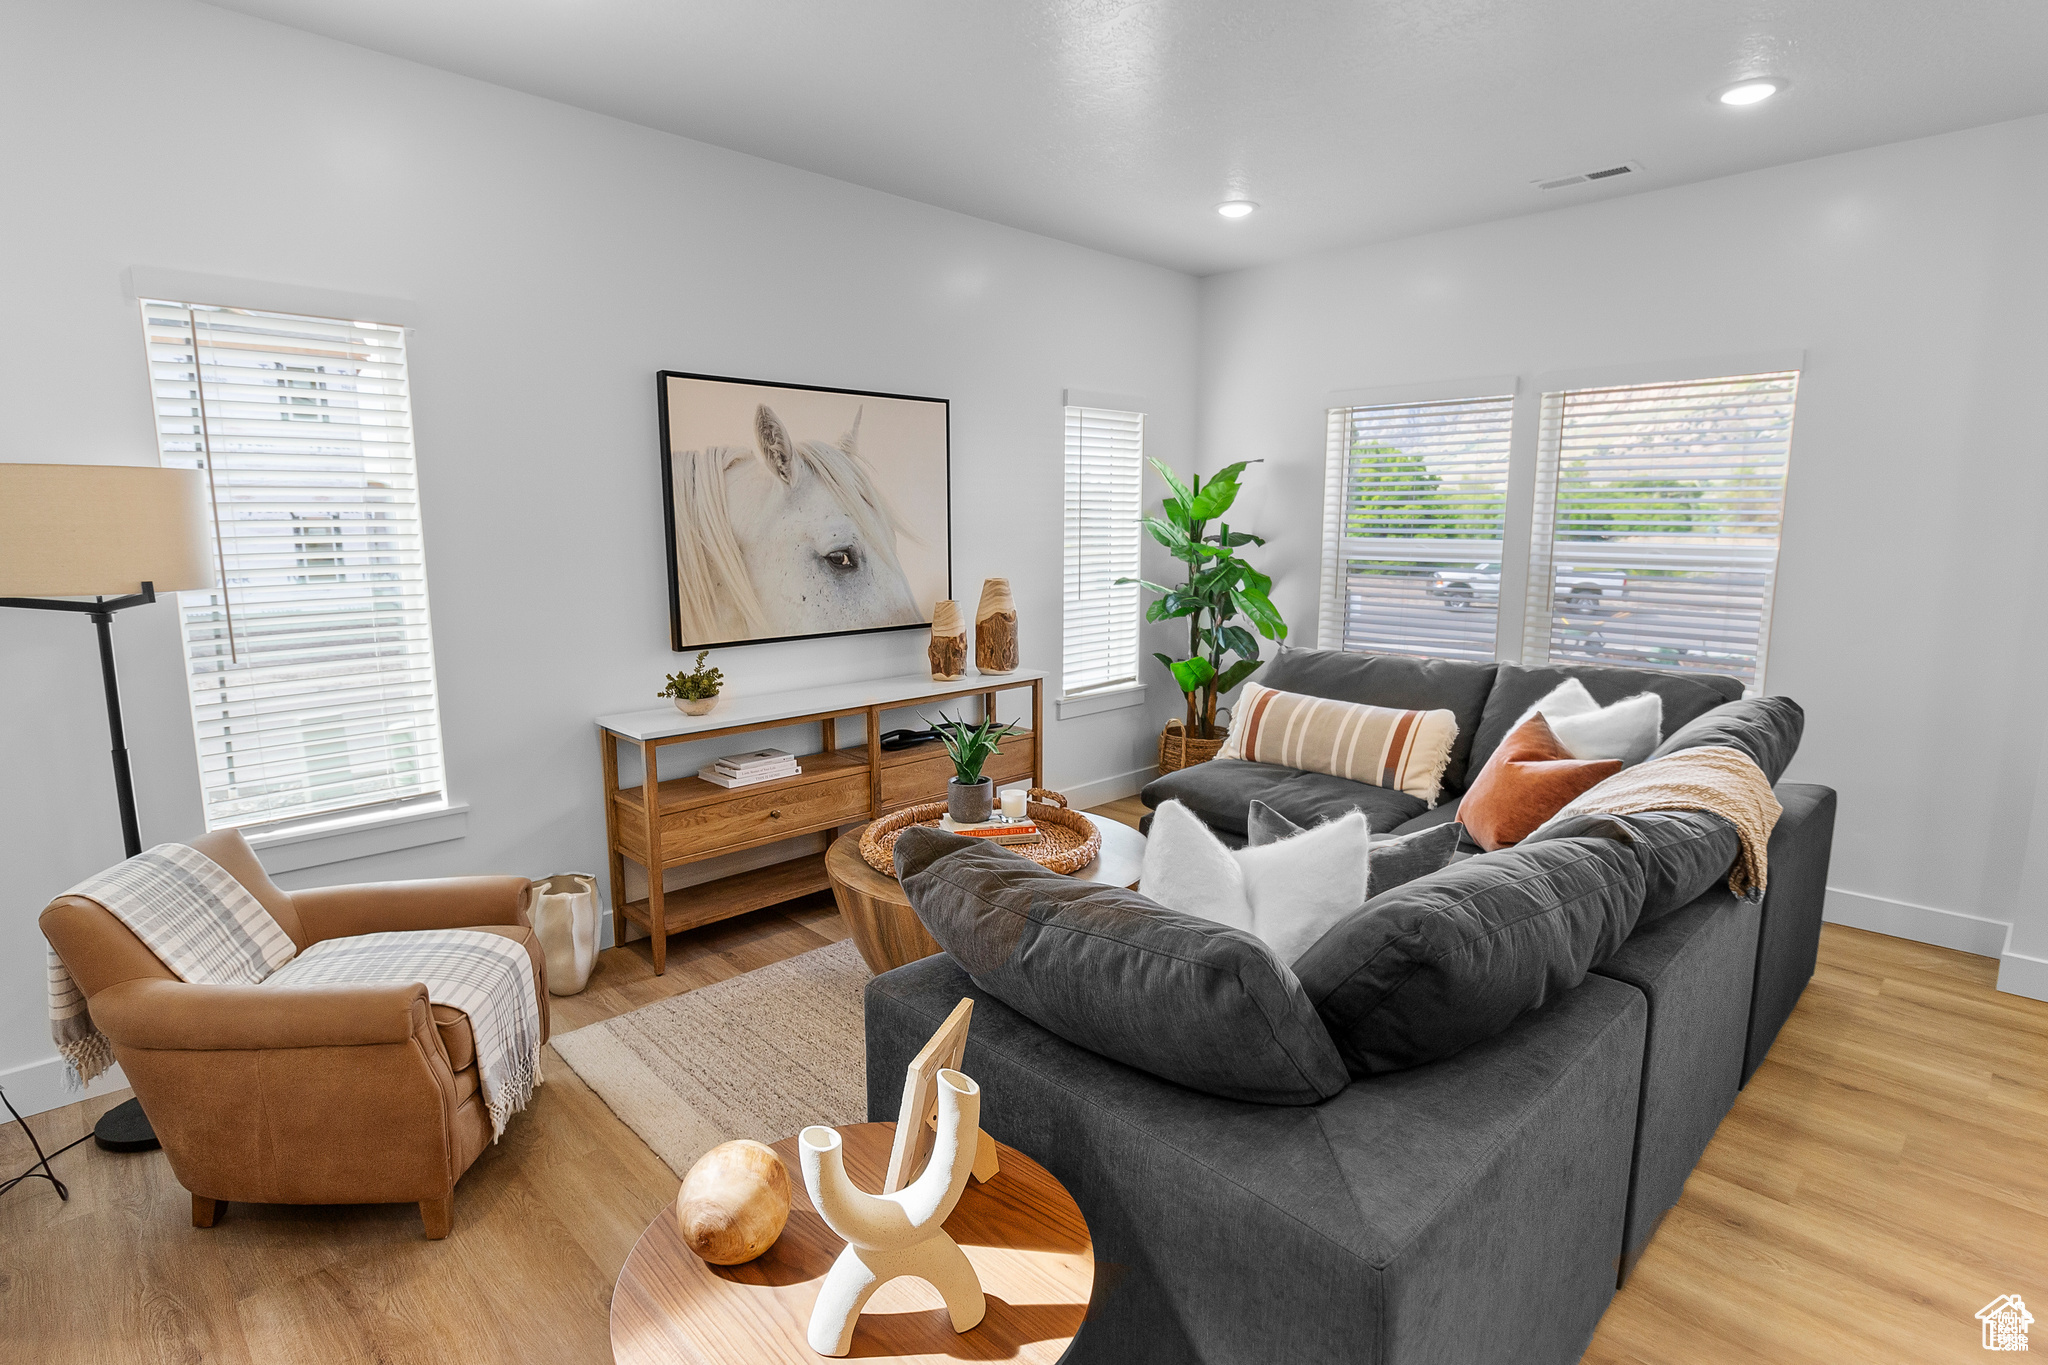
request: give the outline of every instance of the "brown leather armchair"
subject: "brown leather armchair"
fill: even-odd
[[[39,925],[77,983],[148,1115],[180,1183],[191,1192],[195,1226],[210,1227],[226,1201],[299,1204],[418,1202],[429,1239],[445,1238],[452,1226],[454,1184],[492,1139],[466,1014],[430,1003],[421,983],[284,987],[203,985],[182,982],[112,914],[93,901],[62,895],[43,911]],[[522,942],[531,960],[545,1041],[549,1019],[544,952],[525,915],[531,885],[525,877],[491,876],[335,887],[287,893],[272,883],[239,832],[227,829],[190,840],[257,897],[301,950],[321,940],[383,931],[475,927]]]

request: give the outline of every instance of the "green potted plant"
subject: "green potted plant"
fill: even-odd
[[[1216,724],[1218,698],[1243,682],[1262,663],[1258,635],[1277,642],[1286,639],[1287,626],[1270,599],[1271,579],[1237,556],[1239,546],[1266,544],[1262,537],[1232,529],[1222,519],[1239,494],[1238,478],[1252,461],[1230,464],[1204,483],[1198,476],[1186,484],[1157,459],[1151,461],[1171,491],[1163,503],[1164,517],[1147,517],[1142,523],[1155,540],[1187,566],[1185,583],[1169,586],[1124,577],[1119,583],[1136,583],[1159,596],[1146,608],[1148,622],[1186,618],[1189,632],[1186,658],[1155,652],[1186,699],[1186,719],[1170,721],[1160,739],[1160,767],[1165,772],[1213,757],[1224,739]],[[1241,616],[1252,628],[1232,623]]]
[[[999,754],[999,740],[1021,732],[1020,727],[988,718],[971,727],[962,719],[950,719],[941,714],[940,719],[929,726],[940,737],[955,768],[955,775],[948,780],[947,793],[948,815],[957,825],[989,822],[993,813],[993,780],[981,774],[987,759]]]
[[[689,715],[700,716],[709,713],[717,703],[722,683],[722,670],[705,667],[708,650],[699,652],[693,670],[687,673],[679,672],[669,676],[663,689],[657,695],[672,698],[678,709]]]

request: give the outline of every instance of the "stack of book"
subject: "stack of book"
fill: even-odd
[[[949,832],[982,839],[1004,846],[1025,846],[1039,843],[1044,838],[1033,820],[1027,817],[1008,819],[999,816],[990,821],[968,824],[956,823],[948,816],[941,816],[940,827]]]
[[[765,749],[718,759],[715,763],[700,770],[698,775],[703,779],[725,788],[737,788],[799,774],[801,770],[796,758],[786,750]]]

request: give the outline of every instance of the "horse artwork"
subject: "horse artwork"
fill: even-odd
[[[921,627],[929,623],[928,604],[950,597],[948,410],[945,400],[762,383],[665,372],[659,374],[668,532],[672,648],[683,650],[749,642]]]

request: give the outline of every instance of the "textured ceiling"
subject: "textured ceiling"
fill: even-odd
[[[294,0],[216,0],[233,10],[969,214],[1203,275],[1355,242],[1525,213],[2048,111],[2048,0],[1380,0],[862,0]],[[1714,88],[1754,72],[1790,77],[1789,92],[1747,110],[1710,103]],[[1529,182],[1631,160],[1646,170],[1619,182],[1541,193]],[[1241,222],[1220,219],[1213,205],[1241,195],[1263,206]]]

